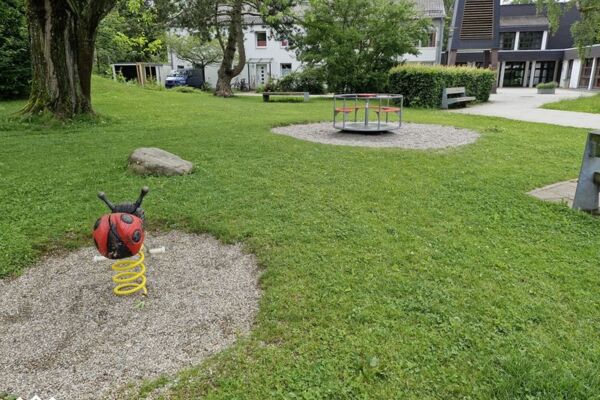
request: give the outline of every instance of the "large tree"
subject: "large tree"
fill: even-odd
[[[204,40],[216,39],[220,46],[223,54],[218,71],[218,78],[216,86],[215,95],[225,97],[229,97],[233,95],[231,84],[232,79],[240,74],[244,68],[246,61],[246,54],[244,46],[244,30],[247,26],[247,19],[261,18],[264,23],[279,29],[292,22],[288,14],[294,4],[294,0],[187,0],[181,13],[180,24],[184,27],[197,33]]]
[[[91,96],[91,78],[94,55],[94,47],[98,25],[103,18],[108,14],[115,4],[116,0],[27,0],[27,14],[31,44],[32,64],[32,82],[30,100],[24,111],[28,113],[49,112],[60,118],[69,118],[79,114],[92,113]]]
[[[329,89],[337,92],[380,91],[385,90],[388,72],[405,54],[417,54],[416,44],[427,35],[430,22],[419,17],[414,7],[414,2],[407,0],[390,1],[386,0],[310,0],[310,7],[304,15],[303,30],[295,38],[299,59],[311,66],[324,69]]]

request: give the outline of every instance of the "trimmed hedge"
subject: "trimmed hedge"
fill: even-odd
[[[416,64],[408,64],[395,67],[390,71],[389,88],[389,93],[396,93],[404,95],[404,104],[407,106],[429,108],[439,108],[441,104],[442,93],[444,88],[455,87],[466,87],[466,96],[474,96],[480,102],[487,102],[496,77],[495,72],[489,69],[485,69],[466,67],[433,66]]]

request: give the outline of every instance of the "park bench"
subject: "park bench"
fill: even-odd
[[[455,87],[451,88],[444,88],[442,96],[442,109],[448,109],[450,105],[455,104],[461,104],[465,105],[470,102],[476,100],[476,98],[471,96],[466,96],[466,91],[465,87]]]
[[[264,102],[269,102],[271,96],[276,96],[297,97],[302,97],[304,98],[304,102],[308,102],[309,100],[309,92],[263,92],[262,96]]]

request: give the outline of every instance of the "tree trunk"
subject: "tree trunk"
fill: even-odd
[[[115,0],[90,0],[86,2],[67,0],[28,0],[28,15],[32,60],[32,84],[29,102],[23,111],[30,114],[49,112],[59,118],[70,118],[76,115],[93,113],[91,102],[91,79],[94,51],[94,45],[98,24],[114,4]],[[80,8],[74,9],[74,5]]]
[[[218,77],[215,94],[216,96],[227,97],[233,96],[233,92],[231,86],[231,80],[240,74],[245,66],[246,59],[243,36],[243,18],[242,13],[243,1],[236,0],[232,6],[226,46],[223,50],[223,58],[218,71]],[[236,49],[239,55],[237,66],[233,67]]]

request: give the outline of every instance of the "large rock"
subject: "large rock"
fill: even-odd
[[[138,148],[129,156],[129,168],[137,174],[147,175],[149,174],[166,176],[183,175],[191,173],[194,165],[190,162],[182,159],[178,156],[158,148]]]

